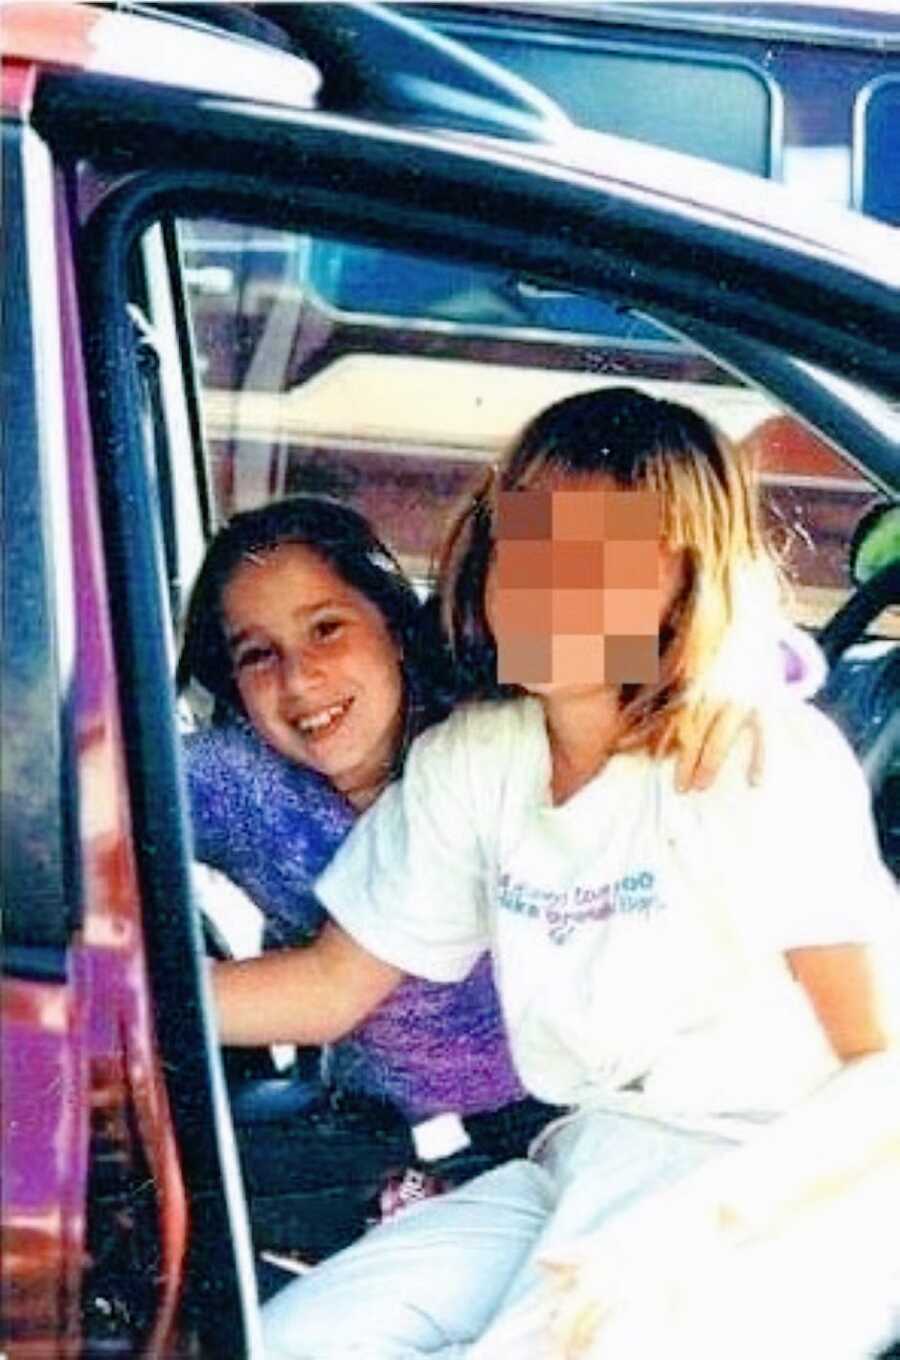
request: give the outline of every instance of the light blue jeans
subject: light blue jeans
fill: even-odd
[[[262,1311],[267,1360],[405,1360],[425,1356],[462,1360],[504,1307],[522,1299],[542,1278],[534,1261],[556,1242],[568,1242],[667,1186],[733,1144],[726,1139],[674,1129],[657,1121],[626,1115],[588,1110],[544,1130],[528,1159],[508,1163],[443,1196],[409,1208],[274,1297]]]

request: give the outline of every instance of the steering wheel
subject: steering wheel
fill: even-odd
[[[863,636],[870,623],[887,607],[893,604],[900,604],[900,561],[884,567],[856,590],[834,615],[819,635],[818,642],[831,669],[849,646]]]
[[[886,647],[878,656],[862,659],[843,659],[848,648],[863,638],[869,625],[888,606],[900,603],[900,561],[884,567],[857,589],[826,625],[818,639],[829,666],[829,676],[818,698],[820,705],[835,716],[851,740],[869,780],[882,849],[895,874],[900,875],[900,815],[892,809],[900,805],[900,645]]]

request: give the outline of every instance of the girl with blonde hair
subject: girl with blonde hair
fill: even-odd
[[[674,760],[716,665],[741,667],[744,644],[769,646],[777,631],[774,587],[747,475],[703,419],[687,409],[622,387],[568,398],[541,414],[521,435],[501,472],[468,507],[448,546],[443,603],[459,661],[492,697],[462,707],[412,745],[404,775],[359,822],[315,889],[333,920],[309,951],[267,959],[267,1033],[259,1035],[259,975],[226,966],[214,978],[225,1037],[248,1043],[278,1033],[306,1042],[335,1037],[379,1002],[407,972],[446,982],[463,977],[489,947],[514,1060],[528,1090],[572,1111],[539,1136],[530,1153],[382,1227],[275,1298],[264,1312],[269,1355],[317,1360],[477,1356],[506,1312],[534,1292],[545,1255],[678,1183],[807,1099],[848,1060],[886,1047],[891,1027],[879,981],[880,942],[893,930],[897,895],[877,852],[864,778],[834,727],[818,712],[774,694],[766,710],[766,772],[759,788],[749,789],[731,761],[711,788],[682,797],[674,792]]]

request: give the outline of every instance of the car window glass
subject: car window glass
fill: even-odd
[[[672,350],[683,343],[648,319],[626,312],[603,299],[581,295],[515,277],[507,271],[486,269],[356,242],[305,238],[302,243],[287,234],[248,228],[236,239],[234,229],[210,223],[182,225],[182,240],[189,251],[186,276],[189,286],[212,296],[219,289],[249,289],[254,293],[298,281],[315,301],[318,313],[347,324],[391,327],[398,317],[412,323],[444,323],[474,332],[480,327],[492,334],[503,331],[549,331],[570,344],[580,336],[595,338],[602,335]]]
[[[512,70],[553,97],[577,124],[649,142],[763,175],[772,174],[777,92],[764,73],[743,60],[706,56],[675,44],[671,48],[607,43],[558,31],[545,35],[483,30],[459,23],[450,29],[487,57]],[[666,89],[666,99],[659,99],[659,89]]]
[[[217,518],[293,491],[314,490],[348,498],[368,515],[424,588],[433,564],[433,552],[455,507],[523,424],[541,407],[569,393],[599,384],[639,383],[653,394],[685,401],[702,409],[761,470],[768,522],[792,583],[791,611],[798,623],[821,627],[851,591],[845,552],[854,527],[880,493],[846,460],[757,390],[747,387],[686,342],[608,298],[584,297],[514,276],[472,268],[346,242],[211,220],[180,220],[178,233],[201,390],[201,408]],[[533,301],[553,310],[556,324],[522,322]],[[402,310],[391,295],[393,283],[402,274],[408,279]]]
[[[56,316],[41,326],[34,294],[34,242],[25,229],[26,182],[18,127],[4,127],[3,164],[4,215],[12,237],[21,230],[16,266],[2,270],[2,361],[4,412],[3,475],[0,484],[0,537],[3,577],[0,664],[0,856],[4,867],[0,905],[5,944],[4,967],[24,967],[34,976],[45,966],[54,977],[64,967],[65,951],[79,915],[72,805],[72,679],[75,643],[71,589],[72,564],[66,489],[60,460],[59,411],[54,404],[62,380],[54,347]]]
[[[894,225],[900,224],[900,112],[900,75],[877,79],[861,94],[857,110],[854,153],[857,170],[857,202],[863,211]]]
[[[831,7],[824,25],[793,23],[767,5],[718,7],[703,5],[693,12],[666,13],[646,7],[585,5],[496,7],[416,2],[406,11],[535,84],[585,127],[635,138],[784,181],[811,198],[858,206],[887,221],[898,221],[896,33],[886,12],[864,18],[857,6]]]

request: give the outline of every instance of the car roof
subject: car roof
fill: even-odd
[[[859,353],[857,373],[895,391],[900,382],[894,339],[898,333],[896,232],[854,213],[817,205],[814,212],[782,186],[659,148],[561,124],[545,128],[545,140],[511,141],[508,121],[486,119],[491,136],[455,127],[445,106],[436,133],[397,105],[394,118],[332,112],[316,105],[316,68],[284,51],[203,29],[195,35],[206,56],[213,52],[219,68],[175,78],[189,29],[168,19],[70,4],[25,4],[8,11],[5,60],[35,54],[41,69],[34,93],[32,121],[39,133],[69,155],[92,157],[115,172],[142,167],[191,176],[212,170],[267,179],[288,199],[309,194],[319,173],[326,189],[340,177],[354,193],[342,198],[341,211],[365,225],[372,217],[354,218],[369,183],[377,201],[386,183],[399,194],[414,162],[417,171],[403,192],[416,196],[428,182],[436,194],[433,230],[442,231],[445,211],[456,220],[461,202],[482,203],[497,189],[505,217],[496,231],[522,239],[522,260],[530,259],[538,277],[545,271],[546,239],[529,246],[529,213],[544,212],[576,233],[575,252],[583,262],[599,260],[639,298],[644,278],[655,299],[695,297],[705,317],[737,320],[738,299],[751,276],[756,339],[797,346],[796,352],[841,366],[849,326]],[[808,329],[821,315],[819,291],[836,311],[814,342]],[[164,39],[171,61],[148,63],[145,50]],[[490,234],[480,230],[471,246],[474,259]],[[242,86],[230,78],[228,65],[246,68]],[[296,183],[297,156],[304,158],[304,183]],[[525,220],[513,215],[513,205],[528,202]],[[634,261],[622,276],[617,272],[626,256]],[[741,326],[750,326],[742,303]]]
[[[320,71],[304,58],[254,40],[195,24],[176,14],[159,14],[151,9],[123,12],[72,0],[28,1],[6,9],[3,60],[34,62],[46,73],[72,73],[82,90],[70,110],[89,109],[91,96],[78,76],[98,77],[97,86],[115,77],[124,82],[117,91],[124,112],[129,105],[128,86],[171,88],[200,109],[204,97],[220,94],[234,109],[247,100],[288,118],[319,109]],[[829,258],[882,280],[900,280],[895,232],[858,214],[821,204],[810,214],[801,201],[779,185],[679,153],[603,133],[586,131],[564,119],[546,121],[541,141],[505,141],[506,153],[540,162],[556,174],[605,179],[622,196],[663,205],[694,220],[729,221],[746,232],[777,235],[824,259]],[[487,136],[497,155],[505,152],[488,123],[486,134],[453,125],[448,116],[443,127],[461,153],[478,156]],[[81,128],[76,115],[54,130],[75,141],[93,136],[89,118]],[[413,115],[404,131],[415,138],[421,125]],[[502,121],[496,135],[508,137],[509,129]],[[366,15],[377,7],[363,5]],[[160,107],[160,125],[167,121]]]
[[[824,259],[828,258],[900,288],[900,259],[896,230],[848,208],[817,202],[814,209],[792,189],[735,168],[727,167],[679,152],[601,132],[573,127],[551,143],[516,148],[517,154],[572,173],[582,172],[616,184],[618,192],[637,199],[650,198],[697,222],[705,215],[709,221],[726,221],[759,237],[778,237]]]
[[[518,139],[539,140],[570,120],[547,95],[466,46],[383,5],[346,0],[337,8],[327,4],[277,6],[278,23],[239,4],[137,4],[125,9],[86,0],[22,0],[5,11],[3,59],[50,70],[88,73],[297,108],[326,108],[401,124],[460,128]]]
[[[49,0],[45,3],[27,1],[6,7],[3,26],[3,62],[30,63],[45,70],[87,73],[211,93],[238,99],[259,99],[292,107],[314,107],[322,76],[308,60],[259,42],[197,25],[180,17],[113,10],[75,0]]]

